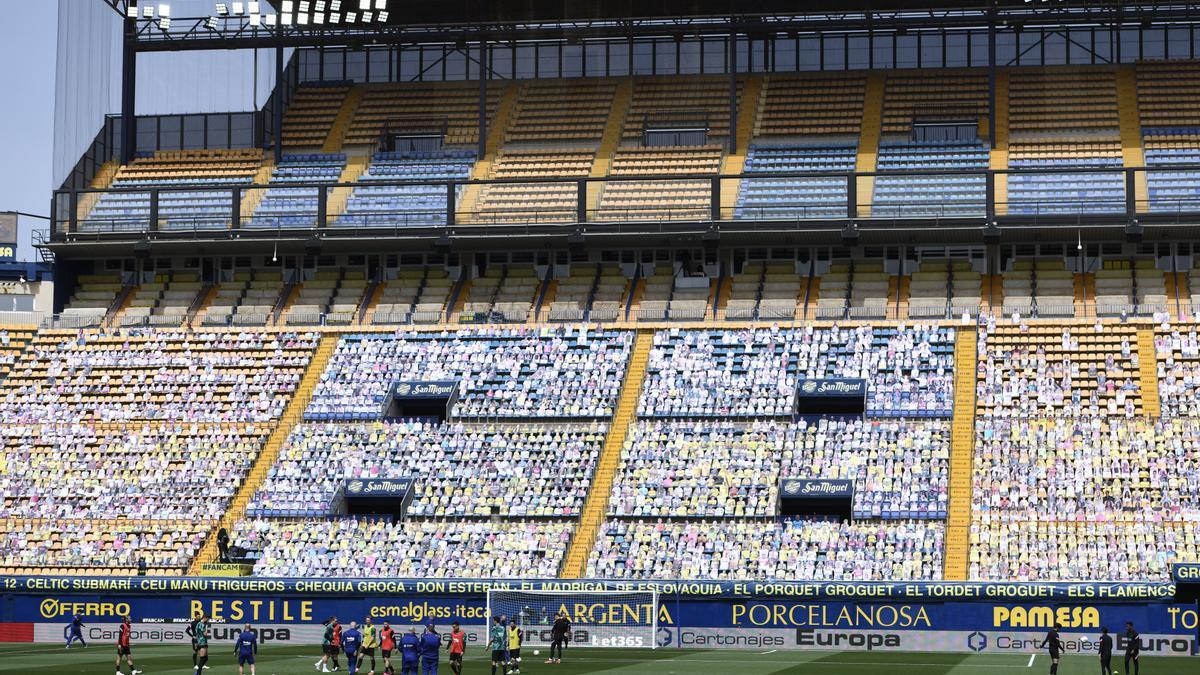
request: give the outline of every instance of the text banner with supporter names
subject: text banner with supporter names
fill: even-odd
[[[688,597],[769,597],[887,601],[899,600],[968,601],[1015,601],[1028,599],[1117,603],[1169,602],[1175,595],[1175,584],[1159,582],[1011,582],[884,582],[682,581],[546,580],[508,580],[332,579],[156,577],[0,576],[0,593],[24,594],[48,592],[153,594],[168,593],[208,594],[258,594],[319,596],[389,594],[420,595],[485,595],[488,590],[581,591],[656,591],[661,594]]]

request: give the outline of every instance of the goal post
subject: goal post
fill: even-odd
[[[572,624],[567,647],[657,648],[659,596],[657,591],[576,591],[506,590],[492,589],[487,592],[487,620],[490,628],[494,616],[507,622],[515,620],[524,634],[523,646],[544,647],[550,645],[553,625],[560,611],[565,613]]]

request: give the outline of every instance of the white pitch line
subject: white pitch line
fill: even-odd
[[[776,652],[779,651],[774,649],[772,650],[761,652],[762,656],[763,655],[771,654]]]
[[[1036,654],[1031,654],[1030,657],[1029,661],[1027,664],[1026,668],[1030,668],[1033,666],[1036,656]]]

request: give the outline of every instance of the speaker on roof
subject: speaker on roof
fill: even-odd
[[[435,240],[433,245],[435,253],[446,254],[450,252],[451,246],[451,239],[448,233],[444,232]]]
[[[133,247],[135,258],[143,260],[149,258],[151,251],[151,242],[147,239],[143,239],[135,243]]]
[[[984,227],[982,232],[984,243],[991,245],[1000,243],[1001,235],[1001,231],[998,225],[995,221],[991,221]]]
[[[1124,229],[1127,242],[1135,244],[1141,243],[1145,230],[1138,220],[1134,219],[1127,224]]]
[[[305,254],[306,256],[315,257],[320,255],[323,243],[319,236],[315,235],[305,241],[304,246]]]
[[[841,234],[842,244],[849,247],[857,246],[860,238],[860,231],[857,223],[852,222],[842,229]]]

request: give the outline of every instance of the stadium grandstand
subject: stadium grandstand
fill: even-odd
[[[0,315],[0,589],[0,640],[49,642],[73,613],[116,625],[111,607],[36,614],[41,599],[120,602],[137,623],[184,619],[263,589],[268,604],[317,597],[317,612],[245,619],[294,630],[288,644],[321,639],[305,630],[331,615],[388,618],[398,627],[427,621],[393,609],[423,595],[440,628],[457,619],[481,637],[498,607],[532,633],[564,607],[591,647],[752,648],[770,664],[791,650],[959,653],[964,662],[909,662],[937,674],[1004,668],[1059,665],[1045,632],[1062,623],[1068,674],[1091,668],[1101,624],[1150,657],[1200,654],[1200,53],[1200,4],[1110,1],[513,3],[285,2],[215,3],[194,15],[140,1],[90,0],[123,29],[122,101],[51,197],[50,223],[37,237],[40,261],[0,268],[0,288],[22,299]],[[137,58],[241,49],[274,53],[273,92],[261,110],[139,116]],[[651,609],[644,618],[594,618],[595,599],[577,592]],[[901,604],[926,618],[890,624],[870,613]],[[821,674],[904,663],[829,659]],[[413,583],[376,591],[352,584],[373,579]],[[1193,668],[1163,657],[1148,672]]]

